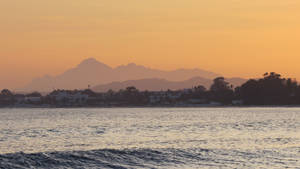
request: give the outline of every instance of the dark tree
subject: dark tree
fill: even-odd
[[[138,89],[135,88],[137,87],[131,86],[129,87],[127,87],[123,93],[123,95],[125,98],[125,102],[128,102],[126,103],[136,105],[141,103],[142,101],[142,96]]]
[[[212,85],[211,86],[210,91],[211,95],[211,99],[214,101],[220,102],[226,104],[230,104],[232,101],[234,97],[233,86],[226,82],[224,77],[219,77],[215,79]]]
[[[194,87],[195,92],[199,93],[203,93],[206,92],[207,89],[203,86],[201,85]]]
[[[0,94],[0,105],[5,106],[12,105],[14,102],[14,95],[11,91],[7,89],[3,89]]]
[[[12,97],[13,95],[13,94],[10,90],[6,89],[4,89],[1,91],[1,95],[5,97]]]
[[[242,98],[246,104],[261,105],[276,105],[291,104],[295,103],[294,99],[295,100],[297,88],[297,82],[290,79],[281,78],[281,75],[274,72],[270,72],[272,73],[265,73],[263,78],[256,80],[251,79],[241,86],[240,93]]]

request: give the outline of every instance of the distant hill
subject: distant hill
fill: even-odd
[[[194,77],[200,77],[204,79],[212,79],[222,75],[215,73],[199,69],[180,69],[172,71],[166,71],[148,68],[143,66],[137,65],[133,63],[126,65],[119,66],[115,68],[113,68],[100,62],[93,58],[90,58],[83,61],[77,66],[74,68],[70,69],[59,75],[54,77],[50,76],[46,76],[39,78],[33,79],[31,83],[22,88],[16,90],[25,92],[32,91],[50,91],[55,88],[64,89],[81,89],[86,88],[90,85],[93,86],[101,84],[105,84],[110,83],[116,81],[123,81],[143,79],[164,79],[168,81],[184,81],[190,79]]]
[[[172,90],[176,90],[195,87],[195,86],[202,85],[209,89],[211,85],[213,82],[213,80],[200,77],[196,77],[183,81],[170,81],[163,79],[154,78],[150,79],[131,80],[120,82],[114,82],[93,87],[92,90],[99,92],[105,92],[111,89],[115,91],[117,91],[121,89],[124,89],[129,86],[134,86],[138,89],[142,91],[146,90],[153,91],[168,90],[168,89]],[[225,80],[235,86],[238,86],[247,81],[245,80],[247,79],[235,78],[230,78]]]

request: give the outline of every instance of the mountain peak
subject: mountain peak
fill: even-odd
[[[101,63],[94,58],[89,58],[84,60],[78,65],[91,64],[96,64]]]
[[[109,67],[109,66],[105,64],[100,62],[94,58],[89,58],[84,60],[76,67],[83,67],[81,68],[90,67],[88,68],[93,67],[104,67],[108,69],[111,69],[111,67]]]

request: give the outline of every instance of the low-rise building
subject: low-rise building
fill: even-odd
[[[24,101],[26,102],[24,103],[33,104],[37,104],[41,103],[42,100],[41,97],[33,96],[28,96],[26,97],[25,97]]]
[[[244,101],[242,100],[232,100],[232,105],[243,105],[244,103]]]
[[[50,98],[53,98],[58,105],[81,105],[87,102],[87,101],[89,97],[86,93],[85,95],[82,91],[75,91],[59,90],[60,91],[55,91],[49,94]]]

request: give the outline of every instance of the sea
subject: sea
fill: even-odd
[[[252,107],[248,108],[230,107],[220,108],[75,108],[50,108],[25,108],[0,109],[0,169],[46,168],[78,168],[140,169],[199,168],[264,168],[268,169],[285,168],[300,168],[300,108],[288,107]]]

